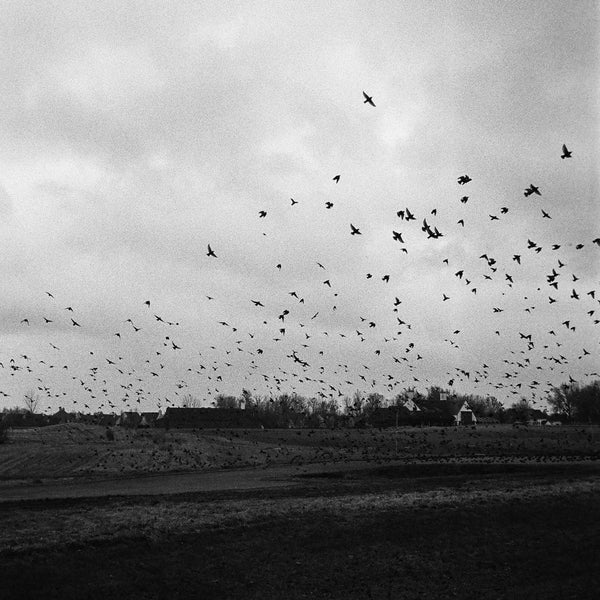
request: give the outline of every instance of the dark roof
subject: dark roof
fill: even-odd
[[[170,407],[166,409],[164,417],[160,420],[167,426],[177,428],[225,428],[248,427],[258,427],[260,424],[258,419],[252,414],[242,409],[197,408],[172,408]]]
[[[456,417],[464,403],[464,400],[454,398],[450,398],[446,400],[441,400],[421,399],[415,400],[415,404],[423,411],[435,414],[439,416],[447,416]]]

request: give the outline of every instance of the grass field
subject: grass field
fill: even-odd
[[[233,490],[148,496],[99,497],[0,502],[0,578],[3,598],[182,598],[269,599],[332,598],[336,599],[459,598],[596,598],[600,580],[600,467],[597,432],[585,427],[518,429],[507,427],[473,429],[411,429],[392,431],[251,431],[171,432],[154,441],[159,432],[118,432],[115,442],[107,442],[101,429],[61,426],[57,429],[22,432],[0,451],[4,478],[20,476],[13,464],[18,451],[44,454],[45,449],[64,459],[52,471],[29,471],[26,477],[71,477],[96,475],[96,470],[68,469],[74,456],[112,457],[113,473],[120,475],[131,457],[124,450],[133,448],[142,456],[161,444],[172,445],[163,456],[180,456],[181,447],[210,457],[200,469],[247,465],[250,457],[269,453],[259,468],[301,461],[327,463],[327,470],[294,475],[294,484],[271,489]],[[192,469],[176,460],[164,460],[159,469]]]
[[[518,428],[502,425],[476,428],[402,428],[398,430],[308,430],[201,430],[197,431],[131,430],[116,428],[114,441],[107,440],[105,428],[90,425],[66,424],[35,429],[13,430],[9,444],[0,445],[0,480],[112,475],[180,471],[192,471],[227,468],[363,460],[382,461],[400,459],[434,460],[457,457],[483,460],[487,457],[517,461],[528,457],[546,461],[564,457],[600,457],[600,428],[581,426],[544,428],[540,427]]]

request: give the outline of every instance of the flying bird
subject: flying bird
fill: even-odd
[[[361,235],[361,233],[359,229],[357,228],[352,224],[350,224],[351,230],[351,235]]]
[[[208,250],[207,255],[208,257],[212,257],[217,258],[217,256],[212,249],[209,243],[208,245]]]
[[[372,98],[372,96],[368,96],[363,90],[362,94],[365,99],[363,103],[366,104],[368,103],[369,104],[374,107],[376,106],[373,101]]]
[[[572,151],[569,151],[565,144],[563,144],[562,147],[562,152],[561,159],[571,158],[572,154]]]
[[[533,194],[535,194],[541,196],[541,194],[538,187],[532,184],[529,184],[531,185],[527,188],[526,188],[524,192],[524,196],[527,197]]]
[[[339,174],[333,177],[333,181],[335,181],[337,185],[338,182],[339,184],[340,179],[340,175]]]

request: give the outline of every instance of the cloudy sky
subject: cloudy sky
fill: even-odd
[[[309,396],[378,391],[389,397],[412,385],[421,390],[432,384],[512,402],[522,395],[540,401],[549,385],[568,380],[590,381],[600,369],[600,244],[598,121],[599,13],[595,2],[305,2],[61,2],[3,2],[0,23],[0,240],[0,407],[20,404],[24,391],[38,388],[45,411],[59,407],[110,410],[175,405],[189,392],[209,404],[217,393],[239,394],[243,386],[259,394],[296,391]],[[423,218],[444,235],[433,239],[422,230]],[[409,208],[416,220],[407,221],[396,214]],[[461,187],[456,180],[465,173],[473,180]],[[376,107],[364,103],[363,90],[372,97]],[[533,183],[542,195],[523,193]],[[392,230],[402,234],[403,243],[392,240]],[[563,143],[573,154],[561,160]],[[218,257],[206,256],[208,243]],[[351,222],[362,235],[350,235]]]

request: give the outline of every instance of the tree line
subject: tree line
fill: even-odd
[[[420,400],[439,400],[444,397],[466,402],[479,420],[502,423],[526,422],[536,419],[558,420],[565,423],[578,422],[600,423],[600,380],[586,385],[567,383],[552,388],[546,399],[550,410],[542,410],[534,406],[532,402],[524,397],[518,398],[507,408],[495,397],[455,394],[438,386],[430,386],[424,394],[413,389],[406,389],[389,399],[376,392],[368,394],[358,391],[351,396],[342,396],[339,401],[322,398],[308,398],[295,393],[285,393],[274,396],[254,396],[247,390],[243,390],[240,396],[218,395],[213,404],[215,408],[242,408],[254,412],[264,422],[273,426],[306,425],[339,424],[343,422],[357,424],[368,423],[379,408],[397,408],[401,417],[406,415],[408,399],[418,404]],[[182,402],[182,406],[200,406],[201,402],[189,393]]]

